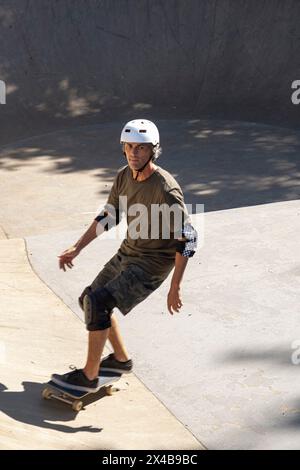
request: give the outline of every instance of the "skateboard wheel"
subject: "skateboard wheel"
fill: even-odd
[[[106,394],[110,396],[119,391],[121,390],[119,388],[112,385],[107,387],[106,388]]]
[[[83,406],[83,402],[81,401],[76,400],[76,402],[75,400],[72,404],[72,409],[75,411],[79,411],[81,410]]]
[[[42,395],[44,399],[50,399],[52,394],[50,390],[47,388],[46,388],[42,391]]]
[[[106,393],[108,396],[112,396],[114,391],[112,386],[108,386],[107,388],[106,386]]]

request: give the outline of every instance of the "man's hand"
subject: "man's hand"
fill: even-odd
[[[168,295],[167,303],[169,312],[172,316],[174,314],[173,309],[175,312],[179,312],[179,310],[182,306],[183,305],[181,299],[180,291],[180,287],[176,285],[171,285]]]
[[[80,252],[80,250],[75,246],[73,246],[63,252],[59,257],[58,255],[59,261],[59,268],[64,270],[65,272],[66,270],[66,266],[71,269],[72,269],[73,265],[72,261]]]

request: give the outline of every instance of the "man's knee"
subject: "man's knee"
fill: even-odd
[[[83,300],[86,294],[88,294],[92,293],[92,290],[90,286],[89,286],[87,287],[86,287],[78,299],[79,306],[80,306],[83,311]]]
[[[90,287],[82,293],[83,298],[82,300],[83,308],[85,315],[85,320],[86,326],[88,331],[104,330],[111,327],[111,319],[112,309],[116,306],[116,302],[113,296],[109,293],[107,289],[103,288],[96,289],[95,291],[92,291]]]

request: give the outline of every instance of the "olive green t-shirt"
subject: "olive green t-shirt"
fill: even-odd
[[[115,179],[109,195],[105,209],[111,205],[116,210],[123,212],[127,203],[127,209],[126,213],[128,228],[126,236],[119,249],[122,254],[128,257],[128,262],[137,264],[146,271],[156,276],[165,278],[174,266],[177,241],[182,235],[182,227],[184,223],[190,220],[186,208],[182,191],[178,183],[170,173],[158,166],[154,172],[145,181],[138,181],[134,180],[131,169],[127,165],[119,171]],[[172,210],[168,216],[168,209],[172,206],[176,208],[178,218],[174,218]],[[165,215],[159,215],[159,208],[166,210]],[[140,207],[135,204],[143,204],[141,212]],[[120,196],[123,196],[120,204]],[[138,218],[142,217],[142,221]]]

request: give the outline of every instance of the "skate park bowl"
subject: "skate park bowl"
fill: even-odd
[[[300,9],[299,1],[218,0],[100,0],[62,1],[2,0],[0,6],[1,45],[0,88],[0,174],[1,180],[0,239],[24,239],[31,267],[39,277],[70,310],[70,322],[82,317],[76,298],[120,245],[120,240],[97,240],[82,254],[73,270],[63,274],[57,267],[57,256],[82,235],[106,200],[117,170],[125,163],[119,143],[120,130],[126,121],[139,117],[152,120],[159,126],[163,151],[158,164],[173,174],[181,186],[195,222],[199,221],[201,243],[198,252],[189,262],[183,286],[185,310],[175,318],[169,318],[165,305],[170,279],[127,318],[119,317],[126,341],[135,361],[135,374],[192,435],[209,449],[299,448],[299,393],[295,389],[297,368],[291,360],[293,345],[300,337],[298,320],[299,288],[299,239],[300,107],[297,103],[297,83],[300,65],[298,28]],[[204,204],[204,217],[195,207]],[[46,379],[49,370],[38,364]]]

